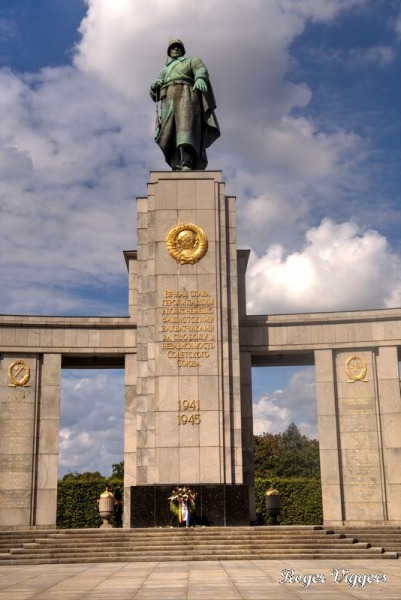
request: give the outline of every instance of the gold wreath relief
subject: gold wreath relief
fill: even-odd
[[[349,383],[353,383],[356,381],[361,381],[366,382],[367,366],[366,362],[364,358],[358,355],[352,355],[347,359],[345,369],[347,374],[349,378],[347,381]]]
[[[18,359],[11,363],[8,369],[8,378],[10,382],[9,387],[25,386],[29,388],[28,384],[30,377],[30,367],[24,360]]]
[[[208,247],[208,242],[205,233],[197,226],[193,224],[182,224],[173,228],[168,234],[166,240],[167,249],[170,255],[180,264],[194,264],[203,258],[207,251]]]

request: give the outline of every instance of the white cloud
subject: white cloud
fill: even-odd
[[[318,227],[310,229],[306,235],[306,244],[301,251],[286,255],[283,246],[277,244],[268,248],[265,255],[259,258],[253,255],[247,273],[248,312],[256,314],[324,311],[337,310],[356,310],[397,306],[401,301],[400,257],[392,252],[388,246],[385,238],[375,231],[361,232],[356,224],[352,223],[337,224],[326,218]]]
[[[399,40],[401,37],[401,11],[400,11],[397,17],[394,21],[393,23],[394,31],[395,31],[398,38]]]
[[[370,1],[368,0],[319,0],[317,3],[316,0],[280,0],[280,4],[283,10],[286,11],[297,14],[304,18],[310,18],[314,21],[330,22],[343,10],[348,10],[355,6],[362,6]]]
[[[100,280],[106,285],[121,286],[127,282],[122,250],[135,247],[135,208],[133,187],[148,153],[153,153],[152,140],[136,140],[136,129],[141,121],[142,114],[131,115],[131,103],[98,82],[69,67],[47,70],[21,78],[4,69],[0,74],[1,95],[0,110],[8,118],[2,119],[0,176],[2,180],[0,238],[2,271],[1,304],[10,312],[76,312],[81,301],[81,310],[85,311],[85,299],[74,297],[74,291],[79,285],[95,291]],[[88,305],[101,313],[109,309],[100,302],[92,300]],[[59,293],[47,292],[56,284]],[[25,288],[31,289],[28,295],[20,292]]]
[[[209,67],[219,107],[217,114],[224,132],[209,154],[209,168],[222,168],[233,186],[238,185],[239,240],[259,250],[271,232],[290,238],[306,231],[315,193],[326,195],[340,175],[344,183],[354,161],[350,155],[358,150],[359,138],[341,130],[323,134],[312,121],[289,113],[295,108],[308,106],[312,92],[304,82],[294,83],[285,80],[290,58],[288,46],[303,29],[307,18],[330,20],[345,8],[341,2],[325,1],[316,13],[307,0],[284,6],[279,2],[233,0],[230,11],[214,0],[186,2],[184,11],[179,1],[129,1],[89,0],[87,16],[81,24],[82,40],[77,46],[73,67],[45,68],[39,73],[18,75],[4,69],[0,73],[2,127],[0,145],[3,159],[0,236],[2,268],[1,305],[4,313],[87,313],[109,314],[114,311],[96,290],[123,289],[127,280],[121,250],[135,247],[135,196],[143,194],[149,169],[165,169],[163,158],[152,137],[154,107],[148,93],[149,85],[165,62],[167,40],[172,34],[183,37],[189,54],[200,53]],[[255,220],[256,209],[261,216],[266,210],[275,218]]]
[[[83,377],[83,371],[63,371],[61,405],[59,471],[60,476],[70,471],[99,471],[106,476],[111,474],[112,465],[123,460],[124,381],[123,371],[86,371]]]
[[[278,433],[284,431],[292,421],[296,423],[302,434],[314,439],[318,438],[316,399],[315,386],[315,373],[313,367],[307,367],[290,376],[287,386],[283,390],[262,394],[253,401],[253,412],[254,434],[259,435],[265,433]]]
[[[391,252],[383,235],[345,221],[353,214],[367,218],[372,165],[358,171],[370,150],[370,141],[345,128],[340,119],[329,123],[323,110],[318,122],[304,116],[316,92],[293,67],[292,44],[304,30],[308,21],[334,23],[340,13],[369,4],[366,0],[232,0],[229,6],[216,0],[195,1],[161,0],[87,0],[88,12],[80,27],[82,35],[71,67],[49,68],[27,75],[0,70],[0,178],[1,182],[0,259],[1,269],[0,312],[16,313],[85,314],[125,313],[127,277],[121,250],[135,247],[135,197],[144,193],[149,170],[164,170],[165,164],[153,138],[154,108],[147,89],[165,62],[168,38],[182,37],[189,55],[200,54],[209,68],[217,100],[222,136],[209,152],[209,168],[222,169],[229,193],[238,195],[238,237],[241,244],[254,248],[248,272],[249,311],[255,313],[369,308],[400,305],[400,258]],[[87,373],[63,379],[61,470],[100,470],[122,459],[122,413],[118,377]],[[293,377],[286,389],[262,396],[255,404],[255,432],[282,431],[294,419],[303,432],[313,437],[317,422],[311,410],[314,397],[312,375]],[[359,65],[389,65],[396,56],[388,44],[362,49],[332,51],[328,58]],[[364,200],[364,211],[355,211],[351,199]],[[18,35],[10,22],[4,35]],[[393,26],[401,36],[400,18]],[[346,98],[339,89],[338,105]],[[316,226],[326,214],[333,217]],[[382,219],[386,208],[380,198]],[[286,80],[290,70],[293,81]]]
[[[302,160],[298,144],[306,142],[315,147],[315,153],[324,163],[326,151],[321,153],[324,143],[313,126],[304,119],[288,115],[294,108],[307,106],[311,98],[311,91],[305,83],[285,81],[285,77],[291,59],[288,47],[303,30],[307,19],[330,21],[341,11],[349,8],[353,3],[330,0],[316,4],[303,0],[291,2],[255,0],[246,3],[242,0],[232,0],[229,13],[224,4],[209,0],[200,4],[192,0],[186,3],[183,11],[181,3],[175,1],[167,4],[159,1],[151,1],[141,6],[139,18],[137,2],[121,2],[112,7],[107,0],[89,0],[88,15],[80,27],[84,37],[78,46],[74,64],[83,72],[93,74],[107,85],[132,99],[134,111],[139,104],[149,110],[149,86],[164,64],[168,39],[173,35],[183,38],[188,54],[201,54],[210,70],[218,106],[217,113],[223,134],[209,154],[219,153],[219,169],[227,151],[229,160],[244,164],[253,172],[275,167],[277,163],[287,165],[285,155],[287,148],[295,144],[290,156],[298,155],[297,170],[302,171],[305,162],[311,169],[311,162]],[[336,143],[327,139],[327,145]],[[204,37],[207,30],[207,45]]]
[[[335,47],[330,47],[324,46],[307,48],[305,51],[307,53],[309,60],[324,64],[340,64],[346,66],[351,70],[374,66],[383,67],[391,64],[396,59],[396,51],[391,45],[379,44],[374,46],[353,48],[346,50],[339,46]]]
[[[379,66],[383,66],[387,65],[393,61],[395,57],[395,52],[392,47],[384,45],[377,45],[377,46],[366,48],[358,48],[350,50],[350,62],[352,66],[368,66],[375,64]]]
[[[0,42],[4,43],[11,39],[18,38],[19,34],[17,25],[14,19],[9,18],[5,17],[0,17]],[[4,59],[4,57],[0,53],[1,58]]]

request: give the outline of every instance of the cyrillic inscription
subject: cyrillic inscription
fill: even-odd
[[[161,348],[167,352],[168,358],[175,360],[178,367],[200,367],[203,360],[210,358],[211,351],[215,349],[215,303],[214,299],[207,290],[165,290],[162,300],[161,313]]]
[[[27,454],[26,455],[10,454],[5,454],[0,457],[0,472],[29,472],[32,468],[32,456]]]
[[[31,499],[31,494],[30,490],[25,491],[21,490],[16,491],[14,490],[2,490],[0,493],[0,500],[2,508],[29,508]]]

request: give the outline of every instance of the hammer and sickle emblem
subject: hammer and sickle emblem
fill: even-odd
[[[367,370],[367,366],[366,362],[364,358],[358,355],[352,355],[347,359],[345,369],[347,374],[349,378],[347,381],[349,383],[353,383],[356,381],[360,381],[367,382],[366,377]]]
[[[30,377],[30,366],[24,361],[19,359],[11,363],[8,370],[9,387],[13,387],[22,386],[29,387],[28,384]]]
[[[201,260],[206,253],[208,248],[208,241],[206,236],[202,229],[193,224],[182,224],[173,228],[169,233],[166,239],[167,250],[172,257],[180,264],[194,264]]]

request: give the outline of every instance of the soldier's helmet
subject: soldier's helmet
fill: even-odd
[[[183,51],[183,54],[185,54],[185,48],[183,42],[179,39],[171,39],[169,42],[167,50],[167,55],[170,56],[170,50],[173,45],[180,45]]]

